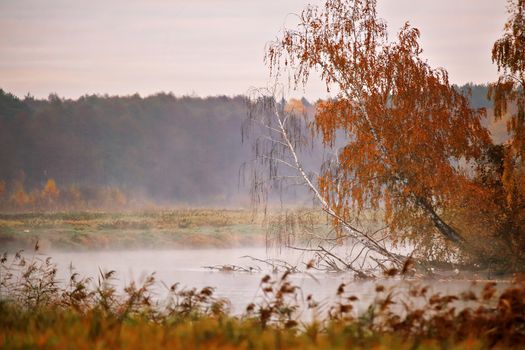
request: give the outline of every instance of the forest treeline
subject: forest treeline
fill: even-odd
[[[117,205],[128,205],[133,201],[152,200],[167,204],[210,205],[230,206],[244,204],[248,202],[248,186],[243,186],[241,167],[252,157],[250,144],[241,142],[241,125],[248,112],[245,97],[176,97],[171,94],[161,93],[146,97],[137,96],[84,96],[75,100],[61,98],[53,93],[46,99],[36,99],[30,96],[21,99],[0,89],[0,207],[12,210],[23,209]],[[502,143],[507,135],[504,121],[495,123],[490,111],[491,103],[487,98],[487,86],[470,84],[459,88],[469,92],[472,108],[486,107],[489,111],[486,124],[490,126],[494,139]]]
[[[180,97],[162,93],[143,98],[137,95],[123,97],[85,96],[76,100],[64,99],[52,94],[48,99],[20,98],[1,90],[0,95],[0,174],[4,200],[10,200],[15,207],[38,202],[39,193],[45,197],[44,201],[60,196],[83,201],[108,201],[125,202],[132,198],[146,198],[173,203],[204,204],[226,204],[238,195],[239,166],[249,158],[250,146],[241,144],[240,124],[247,111],[243,97],[212,97],[208,98]]]

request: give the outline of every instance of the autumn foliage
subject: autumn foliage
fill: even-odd
[[[22,172],[16,180],[8,186],[5,182],[0,181],[0,208],[3,212],[18,211],[40,211],[73,210],[99,209],[110,208],[122,208],[129,204],[128,198],[120,188],[109,186],[95,187],[70,185],[61,188],[54,179],[48,179],[42,187],[27,190],[25,184],[25,174]]]
[[[492,61],[497,65],[500,75],[497,82],[490,85],[488,94],[494,103],[494,114],[497,119],[507,118],[507,129],[511,137],[509,141],[503,146],[495,146],[492,151],[493,155],[496,151],[499,155],[493,158],[492,166],[499,170],[494,172],[497,182],[497,186],[493,186],[497,194],[495,201],[500,205],[495,214],[500,218],[497,234],[505,243],[513,266],[521,266],[525,260],[523,252],[525,248],[525,0],[513,0],[508,3],[509,20],[505,23],[503,36],[494,43],[492,51]]]
[[[418,43],[419,31],[407,24],[399,31],[395,43],[388,38],[386,24],[377,17],[375,0],[355,1],[328,0],[323,8],[309,7],[301,13],[298,29],[285,31],[281,40],[273,43],[268,49],[267,60],[274,74],[278,76],[284,70],[291,71],[296,84],[306,84],[311,71],[318,71],[329,90],[335,91],[335,98],[318,102],[312,128],[320,134],[326,146],[336,148],[337,159],[325,168],[318,180],[321,192],[340,217],[349,221],[365,208],[371,209],[385,208],[385,219],[393,230],[410,230],[415,217],[431,223],[444,239],[461,245],[466,238],[443,219],[442,213],[450,205],[457,202],[474,184],[468,173],[466,165],[478,158],[490,142],[487,130],[481,126],[480,120],[484,115],[484,111],[470,108],[467,98],[450,85],[446,70],[431,68],[421,55],[422,50]]]
[[[48,179],[42,191],[42,195],[43,199],[48,201],[51,202],[55,201],[58,197],[60,193],[55,181],[52,179]]]
[[[501,118],[510,111],[511,117],[508,121],[508,130],[512,136],[512,147],[515,154],[523,159],[525,152],[525,43],[525,1],[521,0],[511,0],[508,8],[510,17],[504,28],[505,31],[503,37],[496,41],[493,46],[492,53],[492,61],[496,64],[501,75],[496,83],[492,84],[488,95],[493,99],[496,118]],[[515,110],[508,110],[508,106],[511,102],[515,103]]]
[[[406,23],[399,31],[394,40],[388,36],[386,23],[377,16],[376,0],[327,0],[323,6],[309,6],[298,16],[299,24],[294,28],[284,30],[282,36],[267,47],[266,61],[275,80],[286,74],[291,78],[292,88],[307,84],[311,74],[318,73],[333,97],[316,102],[314,116],[309,125],[312,131],[334,155],[323,166],[317,180],[321,203],[332,218],[339,237],[345,229],[356,232],[350,223],[359,222],[363,212],[383,213],[382,221],[388,226],[390,242],[410,242],[415,245],[422,259],[441,259],[503,266],[504,270],[519,269],[523,256],[525,208],[525,141],[525,82],[523,73],[525,64],[525,7],[523,0],[509,1],[510,18],[503,37],[494,44],[492,57],[503,75],[488,91],[494,102],[494,115],[500,119],[511,110],[508,126],[510,141],[505,145],[495,145],[482,121],[487,116],[485,108],[473,109],[468,100],[468,92],[451,85],[445,68],[432,68],[425,59],[419,41],[419,31]],[[366,234],[359,233],[365,241],[372,239]]]

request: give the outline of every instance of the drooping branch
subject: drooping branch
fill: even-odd
[[[275,99],[264,97],[256,97],[251,110],[258,110],[259,114],[252,114],[250,118],[262,118],[267,126],[263,129],[273,131],[263,138],[270,145],[262,148],[270,153],[261,153],[261,147],[257,147],[256,157],[261,163],[269,168],[269,181],[300,177],[306,188],[310,191],[322,210],[334,220],[344,229],[346,236],[355,240],[368,249],[386,258],[395,265],[400,266],[404,261],[403,257],[388,250],[364,230],[356,227],[350,223],[339,214],[326,199],[306,171],[299,157],[297,146],[303,144],[296,139],[302,137],[295,122],[290,130],[289,122],[299,117],[293,115],[293,111],[286,112],[284,106],[276,103]],[[279,164],[284,165],[290,170],[295,171],[295,176],[283,176],[276,171]],[[260,109],[258,103],[264,102],[264,108]]]

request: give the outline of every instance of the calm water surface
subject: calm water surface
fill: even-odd
[[[247,255],[261,259],[282,259],[294,265],[304,266],[301,262],[309,259],[304,252],[284,249],[279,251],[262,248],[239,248],[235,249],[161,250],[125,251],[48,252],[58,266],[59,278],[63,281],[68,281],[70,263],[81,276],[97,278],[99,271],[116,270],[118,279],[114,282],[121,288],[132,281],[141,282],[145,276],[154,272],[157,280],[163,282],[168,286],[177,282],[183,287],[192,287],[201,288],[207,286],[215,287],[216,296],[228,298],[231,302],[234,313],[241,313],[249,303],[256,302],[261,293],[259,292],[260,280],[266,274],[271,272],[270,266],[246,258]],[[407,282],[398,279],[379,281],[354,281],[352,274],[340,273],[313,272],[310,276],[305,274],[294,274],[290,278],[293,283],[301,287],[301,293],[305,298],[309,293],[324,306],[333,302],[337,288],[342,283],[347,283],[347,290],[359,298],[357,312],[363,311],[375,297],[375,286],[379,283],[386,285],[398,285],[400,290],[407,288]],[[470,286],[472,282],[455,280],[451,281],[423,281],[430,286],[432,292],[453,293],[464,290]],[[264,271],[255,273],[211,271],[204,266],[223,265],[228,264],[247,267],[258,266]],[[167,290],[160,282],[155,290],[159,297],[167,296]]]

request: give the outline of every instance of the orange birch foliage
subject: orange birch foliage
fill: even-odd
[[[501,38],[494,43],[492,51],[492,61],[497,64],[499,73],[502,73],[497,82],[489,86],[489,95],[494,103],[494,114],[497,120],[508,113],[508,104],[512,102],[516,103],[517,110],[512,114],[507,126],[510,133],[511,132],[513,148],[522,159],[525,155],[525,42],[525,0],[510,0],[508,6],[510,17],[504,28],[505,32],[502,38]]]
[[[443,220],[440,213],[450,204],[456,202],[473,183],[460,166],[478,158],[490,141],[488,133],[479,123],[486,111],[471,109],[466,98],[450,85],[445,69],[433,69],[421,56],[422,50],[418,43],[419,31],[407,24],[401,28],[394,43],[388,39],[386,23],[376,17],[376,0],[327,0],[323,8],[309,7],[302,12],[297,30],[285,30],[282,39],[269,45],[266,59],[274,76],[279,77],[283,70],[291,72],[295,85],[306,84],[312,71],[319,72],[328,89],[336,93],[334,98],[317,103],[315,119],[311,126],[321,135],[325,145],[333,147],[339,145],[337,160],[320,175],[319,186],[324,197],[344,219],[349,219],[350,214],[366,208],[386,208],[387,221],[399,227],[405,227],[416,216],[433,224],[445,239],[458,243],[464,242],[464,237]],[[411,219],[405,219],[408,211]]]
[[[522,185],[525,181],[525,55],[525,0],[511,0],[508,5],[510,17],[504,28],[505,32],[502,38],[495,42],[492,51],[492,59],[497,65],[501,75],[496,83],[489,85],[489,97],[494,101],[494,114],[496,119],[500,119],[507,114],[511,114],[508,122],[507,129],[511,135],[510,146],[504,156],[504,172],[502,180],[507,196],[507,203],[510,208],[521,206],[525,201]],[[515,111],[510,111],[508,106],[511,102],[516,105]]]
[[[308,112],[302,101],[295,99],[290,99],[287,103],[284,108],[284,112],[293,115],[304,115]]]
[[[507,128],[511,138],[503,149],[499,158],[503,169],[500,175],[501,186],[504,197],[504,205],[500,207],[501,225],[499,233],[510,248],[513,264],[517,266],[522,265],[524,260],[525,238],[525,0],[509,0],[508,5],[509,19],[505,25],[503,36],[494,43],[492,51],[492,61],[496,64],[501,75],[496,82],[490,85],[488,94],[494,103],[494,113],[496,120],[509,115]]]

